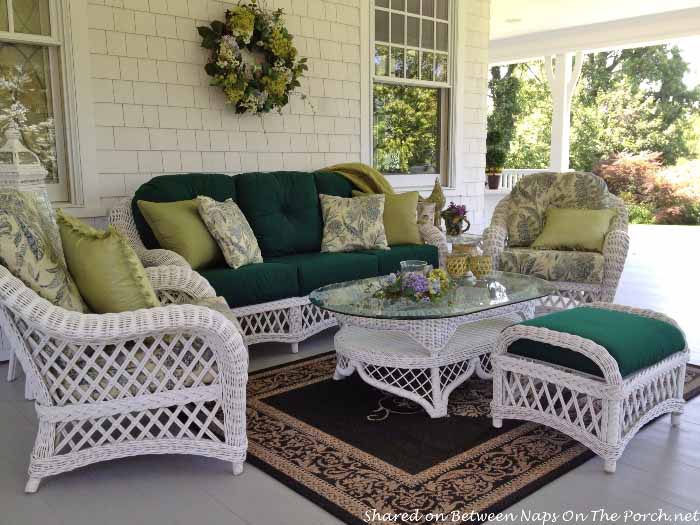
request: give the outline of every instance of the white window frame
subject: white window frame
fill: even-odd
[[[441,157],[440,161],[441,173],[421,174],[385,174],[394,188],[423,190],[432,188],[437,176],[448,189],[457,187],[456,158],[456,139],[460,135],[457,129],[459,125],[454,110],[462,97],[458,97],[455,79],[459,78],[461,70],[458,66],[461,54],[458,39],[458,32],[454,29],[459,26],[461,10],[459,0],[450,0],[448,19],[448,61],[447,82],[441,82],[381,76],[374,75],[375,23],[375,9],[388,12],[390,17],[392,12],[406,13],[402,11],[394,11],[390,8],[376,7],[374,0],[363,2],[362,20],[366,22],[361,28],[361,43],[366,47],[361,54],[364,59],[361,64],[361,71],[366,102],[362,106],[362,161],[373,166],[373,86],[376,81],[389,84],[434,88],[441,88],[441,96],[445,96],[445,88],[449,90],[449,103],[440,105],[443,112],[441,116]],[[422,49],[412,46],[401,46],[407,49]],[[445,23],[443,19],[425,17]],[[419,28],[422,34],[422,23]]]
[[[49,0],[49,7],[51,35],[37,35],[13,32],[14,26],[13,0],[7,0],[8,18],[8,31],[0,31],[0,42],[45,46],[49,48],[49,61],[52,89],[52,99],[57,140],[57,164],[66,180],[69,195],[67,200],[57,200],[58,204],[72,208],[82,208],[84,213],[76,213],[83,216],[95,216],[104,214],[99,208],[96,180],[86,185],[82,173],[89,173],[95,166],[94,115],[90,85],[90,56],[88,35],[87,0]]]

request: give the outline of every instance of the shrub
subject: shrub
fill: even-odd
[[[628,204],[631,223],[647,224],[653,222],[660,224],[687,224],[700,225],[700,162],[696,161],[680,166],[664,169],[662,165],[662,156],[658,153],[642,153],[637,155],[621,154],[599,163],[593,171],[605,180],[611,192],[619,196]]]

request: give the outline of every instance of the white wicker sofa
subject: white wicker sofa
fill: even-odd
[[[143,198],[145,187],[153,185],[146,195],[162,202],[194,198],[199,193],[220,200],[231,197],[236,200],[251,224],[261,246],[265,262],[279,260],[292,267],[295,257],[307,254],[301,253],[269,258],[266,251],[278,241],[283,242],[285,236],[295,235],[301,229],[299,215],[306,211],[295,202],[299,195],[307,196],[306,209],[319,206],[316,194],[321,193],[351,197],[352,185],[336,173],[272,172],[242,174],[230,177],[218,174],[188,174],[156,177],[137,190],[136,194],[123,200],[112,209],[109,218],[111,224],[126,236],[146,268],[165,264],[189,267],[187,261],[177,253],[147,244],[144,240],[143,224],[139,227],[133,200]],[[291,343],[293,353],[297,352],[299,342],[337,324],[333,315],[310,304],[307,289],[301,294],[241,305],[232,304],[232,312],[238,318],[247,344],[266,342]],[[252,200],[251,193],[269,192],[274,205],[267,215],[276,214],[280,232],[265,230],[264,218],[251,217],[251,205],[245,203]],[[436,246],[436,258],[434,264],[444,265],[447,252],[447,243],[443,232],[433,225],[423,224],[419,227],[424,245]],[[353,274],[337,280],[345,280],[376,275]],[[416,251],[408,250],[405,259],[417,258]],[[320,211],[316,223],[313,227],[322,228]],[[219,296],[226,296],[216,287],[223,283],[212,283]],[[393,268],[380,273],[389,273],[399,268]],[[247,197],[240,188],[247,188]],[[347,254],[330,254],[342,257]],[[280,186],[279,194],[273,193]],[[373,257],[365,254],[359,257]],[[175,189],[176,184],[183,187]]]
[[[182,267],[162,266],[146,270],[164,307],[114,314],[82,314],[57,307],[40,297],[0,265],[0,330],[24,369],[36,403],[39,427],[30,462],[26,492],[36,492],[43,478],[105,460],[145,454],[196,454],[232,462],[234,474],[241,474],[247,451],[245,409],[248,357],[242,337],[234,322],[212,308],[183,303],[204,302],[216,295],[208,283],[195,272]],[[12,380],[17,370],[11,369],[9,375]]]

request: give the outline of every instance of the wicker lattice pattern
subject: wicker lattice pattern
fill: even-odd
[[[247,351],[241,335],[233,323],[217,312],[205,307],[181,304],[118,314],[94,315],[67,311],[52,305],[40,297],[0,266],[0,326],[24,370],[36,401],[39,429],[30,461],[26,492],[36,491],[42,478],[101,461],[134,455],[181,453],[202,455],[231,461],[235,473],[240,473],[246,456],[245,411],[245,388],[247,380]],[[159,297],[177,302],[211,296],[211,287],[197,274],[186,268],[161,266],[148,271]]]
[[[232,309],[233,313],[239,320],[247,345],[263,342],[282,342],[291,343],[293,352],[298,351],[298,343],[330,327],[335,326],[337,322],[332,314],[317,308],[309,303],[308,297],[298,297]],[[165,265],[181,266],[189,270],[187,262],[177,253],[161,249],[148,250],[144,247],[134,222],[131,207],[131,197],[123,200],[111,210],[109,219],[111,224],[126,236],[146,267]],[[424,242],[438,247],[440,266],[445,268],[448,246],[444,232],[432,225],[418,225]],[[178,304],[187,302],[186,297],[181,297],[174,292],[160,292],[160,297]]]
[[[522,419],[551,426],[579,441],[604,459],[606,472],[614,472],[618,460],[630,439],[648,422],[664,413],[672,413],[672,424],[678,424],[684,403],[683,392],[686,364],[690,355],[687,348],[648,368],[623,378],[616,362],[604,348],[592,341],[573,335],[536,327],[518,325],[505,329],[492,356],[494,384],[492,411],[494,425],[500,427],[502,419]],[[525,338],[572,350],[589,358],[599,367],[603,374],[603,378],[506,353],[512,341]],[[672,319],[652,311],[604,303],[591,303],[591,307],[610,309],[646,316],[676,325]]]
[[[604,266],[602,283],[598,285],[570,282],[557,282],[558,294],[543,301],[541,306],[544,311],[573,307],[579,304],[598,301],[607,302],[613,302],[622,273],[629,248],[628,223],[628,211],[623,201],[617,197],[608,195],[618,213],[611,223],[609,232],[606,237],[603,248]],[[490,226],[483,231],[484,254],[492,257],[494,269],[500,269],[500,255],[507,246],[507,226],[512,204],[509,195],[498,204],[493,214]]]

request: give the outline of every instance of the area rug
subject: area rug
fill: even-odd
[[[348,524],[380,522],[388,516],[393,523],[419,523],[434,519],[438,515],[499,512],[591,458],[593,454],[577,442],[554,430],[532,423],[505,421],[502,429],[494,429],[488,416],[492,385],[490,381],[471,379],[450,395],[449,418],[432,419],[416,404],[382,392],[367,385],[355,375],[342,381],[334,381],[335,355],[331,353],[251,374],[248,386],[248,461]],[[690,398],[700,393],[700,367],[688,366],[686,396]],[[469,522],[484,522],[477,514],[472,514]]]

